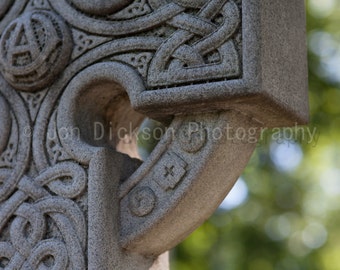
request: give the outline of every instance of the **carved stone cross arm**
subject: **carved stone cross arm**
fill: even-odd
[[[302,124],[308,121],[307,75],[304,0],[109,0],[95,1],[71,0],[1,0],[0,8],[0,266],[6,269],[41,269],[150,269],[159,255],[175,246],[210,216],[230,190],[246,165],[254,149],[261,128]],[[119,146],[123,139],[132,135],[145,117],[153,118],[165,124],[162,137],[150,156],[142,162],[119,152]],[[165,269],[155,264],[153,269]]]

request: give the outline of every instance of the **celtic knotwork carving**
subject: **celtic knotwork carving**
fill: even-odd
[[[152,61],[149,71],[148,82],[149,86],[158,86],[182,83],[190,81],[196,81],[204,79],[218,79],[239,77],[241,69],[240,59],[235,45],[231,38],[239,27],[240,21],[240,14],[238,6],[231,0],[222,6],[220,1],[213,1],[202,9],[197,16],[190,15],[185,13],[178,15],[167,23],[180,29],[160,47]],[[211,52],[217,52],[219,56],[217,63],[211,63],[207,57]],[[218,16],[220,11],[223,18],[221,25],[214,23],[214,19]],[[201,38],[190,41],[197,36]]]
[[[30,5],[26,8],[29,9],[35,9],[33,8],[45,9],[49,8],[49,5],[47,0],[31,0]]]
[[[20,93],[28,107],[30,115],[32,121],[35,121],[35,119],[40,108],[40,106],[43,100],[47,93],[46,89],[42,91],[36,93],[24,92],[22,92]]]
[[[90,16],[85,13],[82,13],[66,0],[60,1],[50,1],[51,5],[73,26],[86,32],[110,36],[135,35],[143,32],[148,35],[163,37],[163,42],[157,49],[148,65],[147,84],[149,88],[161,88],[166,86],[184,84],[209,80],[227,80],[239,78],[242,74],[241,54],[242,40],[240,32],[241,26],[241,13],[239,5],[232,0],[213,0],[207,4],[205,0],[192,2],[184,0],[174,1],[149,1],[146,9],[142,8],[144,14],[130,16],[126,15],[127,10],[133,10],[137,4],[144,4],[136,1],[123,10],[106,17]],[[87,47],[94,47],[92,39],[84,39],[84,34],[78,43],[84,43],[77,48],[83,50]]]
[[[4,232],[4,228],[9,225],[9,237],[0,233],[0,238],[4,242],[0,242],[0,263],[11,269],[38,269],[44,265],[58,269],[85,269],[85,263],[84,250],[86,246],[86,223],[84,214],[78,205],[71,200],[85,192],[87,181],[87,176],[85,170],[77,164],[70,162],[63,162],[52,167],[39,174],[35,179],[25,176],[21,178],[17,186],[18,190],[3,202],[0,211],[0,231]],[[6,178],[11,174],[11,170],[3,170],[0,175]]]
[[[63,148],[60,141],[59,136],[57,129],[57,124],[56,122],[57,114],[58,113],[54,112],[51,118],[48,126],[48,130],[46,134],[46,149],[48,154],[49,160],[50,165],[55,165],[59,162],[72,159],[70,157]]]
[[[135,0],[133,3],[126,8],[110,16],[111,19],[119,20],[126,19],[130,19],[138,17],[151,13],[151,8],[148,3],[147,0]]]
[[[266,5],[250,0],[6,0],[0,0],[0,262],[0,268],[13,269],[149,269],[151,259],[171,248],[214,211],[239,176],[255,146],[250,143],[237,143],[227,138],[229,126],[248,130],[255,126],[276,124],[281,115],[280,109],[285,108],[289,115],[279,124],[284,125],[293,119],[306,119],[298,105],[302,104],[304,95],[298,95],[294,102],[288,102],[295,95],[287,95],[287,99],[282,100],[281,85],[292,87],[288,93],[294,93],[302,88],[303,69],[294,68],[296,75],[285,71],[303,52],[301,39],[289,30],[293,24],[302,25],[301,16],[292,23],[285,19],[298,15],[285,1],[275,0]],[[134,129],[145,115],[164,122],[168,129],[149,157],[143,163],[120,153],[118,133],[131,120]],[[278,31],[295,45],[297,52],[293,52],[268,34]],[[272,24],[271,14],[282,9],[285,18]],[[272,64],[273,57],[282,65],[278,67]],[[220,131],[221,137],[215,140],[215,131]],[[100,128],[103,136],[95,137]]]
[[[109,39],[104,37],[94,36],[96,35],[90,35],[82,31],[76,30],[78,29],[74,29],[72,30],[74,45],[74,47],[72,55],[72,59],[74,59],[78,57],[87,51],[105,42],[109,41]]]
[[[47,265],[48,267],[52,267],[56,269],[67,269],[69,261],[67,255],[67,248],[63,242],[56,240],[46,240],[40,242],[32,251],[27,261],[23,264],[23,269],[38,269],[43,265]]]
[[[94,36],[88,36],[84,32],[109,36],[133,35],[143,31],[149,35],[156,35],[162,28],[165,34],[163,43],[159,48],[147,68],[148,72],[147,81],[149,87],[161,88],[167,85],[175,85],[208,80],[225,80],[239,78],[242,69],[241,60],[241,50],[242,42],[240,32],[241,19],[239,6],[233,1],[212,1],[208,4],[204,1],[198,1],[194,3],[187,1],[150,1],[146,3],[135,1],[122,10],[105,17],[92,16],[82,13],[66,0],[50,1],[51,6],[56,10],[72,25],[78,29],[82,29],[82,33],[74,28],[74,39],[77,44],[73,52],[73,59],[106,41]],[[146,6],[142,10],[142,14],[130,16],[126,15],[128,10],[140,10],[140,6]]]
[[[206,213],[212,212],[194,195],[204,189],[215,204],[224,196],[240,171],[231,174],[227,187],[220,189],[227,182],[218,175],[206,183],[207,175],[216,169],[209,157],[216,154],[216,160],[224,160],[226,155],[220,146],[224,143],[211,140],[212,129],[234,121],[244,123],[246,127],[253,125],[252,121],[225,112],[190,116],[180,115],[177,100],[190,115],[191,101],[182,91],[188,88],[199,97],[200,107],[205,105],[205,97],[209,96],[208,81],[242,80],[243,65],[241,0],[152,0],[104,1],[100,4],[77,0],[30,0],[24,7],[23,15],[8,25],[1,37],[1,64],[0,89],[3,100],[0,111],[9,122],[1,122],[7,133],[0,133],[0,209],[0,264],[10,269],[36,269],[43,268],[66,269],[111,269],[102,257],[113,257],[111,252],[96,254],[96,250],[104,244],[110,248],[115,245],[145,255],[156,255],[171,247],[201,221],[204,215],[198,215],[181,228],[175,226],[189,212],[190,203],[197,205]],[[106,127],[116,111],[114,99],[125,96],[127,91],[133,107],[143,113],[145,104],[155,116],[167,116],[172,129],[176,131],[175,136],[164,137],[146,162],[130,177],[135,168],[128,157],[123,157],[113,149],[115,143],[104,138],[101,142],[92,138],[92,123],[98,121]],[[160,243],[147,236],[155,234],[165,235],[171,240]],[[246,147],[238,161],[243,164],[253,147]],[[19,1],[13,1],[7,8],[11,11]],[[179,221],[163,225],[162,221],[170,220]],[[113,203],[121,206],[112,213]],[[202,127],[189,126],[203,122]],[[9,16],[2,14],[3,18],[8,21]],[[178,107],[170,109],[169,104]],[[72,132],[79,129],[80,134]]]
[[[14,88],[26,91],[36,91],[49,85],[54,78],[67,64],[71,51],[71,38],[68,30],[66,26],[60,18],[52,12],[44,11],[35,11],[26,13],[11,23],[6,29],[0,40],[0,55],[1,71],[6,79]]]
[[[137,18],[125,20],[111,20],[107,17],[100,17],[90,16],[84,13],[82,13],[66,0],[54,1],[50,1],[50,3],[55,10],[69,23],[73,26],[87,32],[94,34],[108,36],[122,36],[134,34],[151,29],[171,19],[185,10],[186,9],[174,3],[170,3],[156,10],[149,14]]]
[[[13,168],[14,166],[15,160],[15,156],[17,152],[17,146],[16,144],[17,140],[14,140],[9,142],[7,148],[1,153],[0,158],[0,168]]]
[[[132,1],[110,14],[100,16],[67,0],[53,1],[34,0],[29,2],[23,15],[8,25],[1,38],[1,65],[3,76],[0,76],[0,90],[3,97],[2,115],[10,121],[10,127],[4,122],[6,135],[1,134],[0,175],[2,185],[0,191],[0,264],[10,269],[38,269],[44,267],[59,269],[86,269],[88,260],[86,227],[95,224],[87,218],[88,213],[98,213],[98,206],[93,204],[93,190],[103,178],[97,179],[93,162],[99,145],[83,136],[63,136],[62,127],[77,128],[83,133],[91,129],[87,125],[91,118],[99,119],[115,95],[127,91],[132,101],[136,102],[142,92],[155,86],[152,82],[152,69],[168,44],[174,44],[174,49],[165,53],[166,68],[158,70],[170,78],[173,67],[186,73],[186,69],[204,70],[195,74],[195,82],[206,80],[204,68],[217,68],[230,55],[234,55],[234,32],[240,23],[230,15],[240,14],[233,9],[233,1],[213,1],[208,5],[203,1],[150,1],[140,0]],[[187,161],[206,145],[206,141],[179,141],[175,149],[167,149],[167,145],[174,144],[169,138],[152,162],[156,172],[149,179],[150,186],[146,183],[139,185],[126,180],[129,187],[126,191],[128,218],[145,219],[152,218],[164,205],[163,194],[170,200],[187,184],[194,172]],[[231,34],[221,41],[217,34],[224,26]],[[103,111],[90,109],[94,100],[103,105]],[[184,34],[182,43],[172,41],[180,33]],[[21,77],[27,71],[37,72],[35,76]],[[93,86],[102,81],[100,95]],[[215,45],[206,50],[200,48],[211,42]],[[56,79],[57,72],[64,68],[61,79]],[[68,26],[56,15],[55,10],[67,21]],[[88,191],[87,172],[92,182]],[[28,161],[32,151],[34,161]],[[121,199],[121,206],[125,203],[124,195]],[[225,6],[226,13],[218,11]],[[45,68],[51,69],[48,74],[44,73]],[[163,84],[157,82],[157,87],[163,88]],[[22,92],[17,93],[10,85]],[[178,77],[176,83],[183,84]],[[97,167],[103,160],[98,159]],[[54,84],[47,88],[55,78]]]
[[[9,105],[11,117],[11,123],[10,136],[5,150],[0,155],[0,167],[4,168],[4,170],[0,169],[0,176],[1,180],[0,191],[0,203],[8,198],[8,197],[16,188],[16,186],[22,175],[27,169],[30,155],[30,149],[31,137],[25,134],[26,127],[29,127],[30,121],[28,113],[22,100],[18,94],[14,92],[10,93],[7,84],[6,85],[0,75],[0,87],[1,93],[4,97]],[[6,173],[9,168],[12,173]]]
[[[120,61],[128,64],[132,66],[145,78],[147,78],[147,76],[149,64],[154,54],[146,52],[142,52],[144,53],[134,53],[118,55],[111,58],[115,61]]]
[[[0,168],[13,169],[15,165],[16,161],[16,156],[18,149],[18,129],[17,124],[10,112],[10,108],[4,98],[0,94]],[[5,181],[0,183],[7,182]]]

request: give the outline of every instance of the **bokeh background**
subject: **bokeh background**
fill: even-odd
[[[309,84],[311,119],[309,127],[267,131],[263,133],[262,138],[248,166],[230,194],[213,216],[201,227],[171,253],[171,270],[320,270],[340,270],[340,264],[340,0],[307,0],[306,5],[307,12],[309,63]]]

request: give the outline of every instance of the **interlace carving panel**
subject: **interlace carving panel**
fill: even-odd
[[[60,100],[72,79],[86,67],[99,62],[118,62],[134,70],[142,80],[148,92],[165,88],[242,78],[242,0],[138,0],[104,1],[94,7],[91,1],[71,0],[1,0],[0,8],[0,124],[0,269],[87,269],[87,202],[89,161],[75,157],[73,149],[63,144],[58,126],[58,111]],[[161,183],[164,190],[174,189],[184,176],[187,164],[173,153],[168,159],[176,161],[173,165],[165,168],[165,181]],[[140,196],[151,191],[145,189],[136,195]],[[136,209],[136,214],[143,215],[149,214]]]

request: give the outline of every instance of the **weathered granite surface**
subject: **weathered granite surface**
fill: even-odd
[[[255,147],[260,128],[301,124],[308,122],[307,77],[304,0],[109,0],[1,0],[0,8],[0,269],[149,269],[160,270],[169,267],[158,256],[179,243],[213,213],[240,175]],[[146,116],[162,121],[167,127],[167,131],[150,156],[143,163],[115,150],[122,138],[122,131],[137,128]]]

